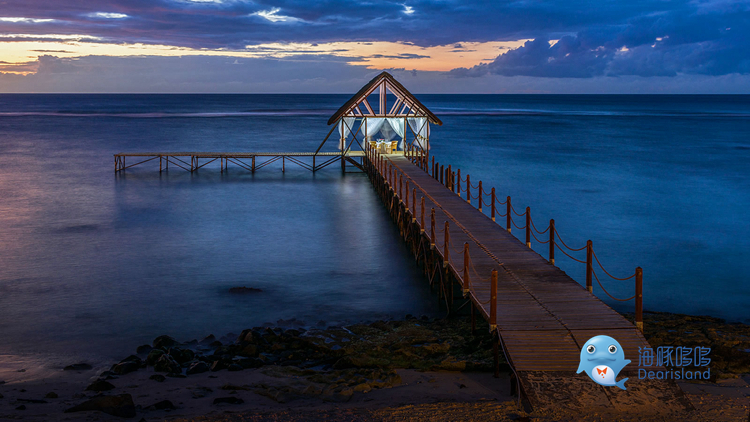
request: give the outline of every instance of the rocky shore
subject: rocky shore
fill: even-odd
[[[321,328],[306,328],[296,321],[282,321],[275,326],[250,328],[238,334],[181,342],[167,335],[158,336],[151,344],[139,346],[133,354],[108,368],[94,368],[82,362],[65,367],[58,378],[38,383],[0,385],[0,418],[32,420],[101,420],[127,418],[160,420],[475,420],[481,415],[499,420],[530,418],[537,420],[565,420],[567,416],[538,413],[526,415],[516,407],[507,372],[498,379],[493,378],[492,336],[482,323],[472,335],[468,317],[435,319],[408,316],[402,320]],[[646,337],[655,348],[662,345],[711,347],[712,369],[718,376],[717,382],[683,386],[699,410],[699,420],[747,420],[750,392],[750,325],[727,323],[717,318],[647,312],[644,317]],[[705,419],[701,409],[723,416],[719,419]],[[718,385],[725,390],[708,391]],[[501,361],[502,370],[509,367]]]

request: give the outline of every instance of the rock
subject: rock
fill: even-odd
[[[86,388],[86,391],[90,391],[99,392],[108,391],[114,389],[115,387],[114,385],[106,381],[102,380],[99,380],[95,381]]]
[[[165,376],[169,377],[174,378],[187,378],[187,376],[181,373],[169,373]]]
[[[238,338],[238,342],[241,343],[252,343],[253,341],[253,330],[251,329],[247,329],[242,331],[242,332]]]
[[[173,347],[168,350],[169,356],[173,358],[175,361],[181,365],[191,361],[195,358],[195,354],[192,350],[188,349],[184,349]]]
[[[223,369],[226,369],[230,366],[225,361],[221,360],[217,360],[212,363],[210,370],[213,372],[219,371]]]
[[[232,372],[241,371],[244,369],[241,365],[234,363],[227,368],[227,370]]]
[[[209,366],[205,362],[199,361],[190,365],[187,370],[187,375],[192,375],[202,373],[209,371]]]
[[[146,359],[146,363],[150,366],[154,366],[159,359],[166,353],[164,350],[158,349],[154,349],[149,352],[149,353]]]
[[[374,368],[387,367],[391,363],[389,360],[380,358],[373,358],[366,355],[361,356],[346,356],[340,359],[333,365],[334,369],[363,368]]]
[[[159,359],[154,366],[154,370],[157,372],[176,373],[181,373],[182,371],[181,365],[178,363],[168,355],[164,354]]]
[[[40,404],[44,404],[48,403],[48,402],[44,400],[32,399],[22,399],[20,398],[16,400],[19,402],[27,403]]]
[[[139,354],[147,354],[152,350],[152,346],[145,344],[147,345],[142,345],[137,348],[136,351]]]
[[[247,344],[238,354],[239,356],[248,357],[257,357],[259,354],[258,348],[256,345],[252,344]]]
[[[17,410],[25,410],[27,409],[25,405],[21,405],[15,408]]]
[[[262,292],[262,289],[254,288],[250,287],[246,287],[242,286],[244,287],[233,287],[229,289],[229,292],[235,294],[240,294],[257,293]]]
[[[164,382],[166,379],[166,377],[160,374],[156,374],[151,376],[148,378],[157,382]]]
[[[172,402],[168,400],[164,400],[149,406],[145,408],[147,409],[145,410],[175,410],[176,408]]]
[[[223,344],[219,341],[217,340],[210,343],[209,346],[214,347],[221,347],[222,345]]]
[[[241,359],[236,362],[245,369],[248,369],[259,368],[265,365],[265,363],[263,360],[256,358],[251,358],[247,359]]]
[[[166,335],[162,335],[153,340],[153,349],[163,349],[165,350],[171,347],[175,346],[180,344],[175,339],[171,337]]]
[[[143,361],[139,356],[135,355],[131,355],[126,358],[120,361],[120,363],[130,362],[134,362],[140,365],[141,363],[142,365]]]
[[[216,341],[216,337],[212,334],[209,335],[199,342],[200,343],[198,344],[207,345],[215,341]]]
[[[65,367],[64,366],[64,370],[69,371],[79,371],[90,370],[94,368],[89,364],[85,363],[78,363],[76,364],[69,365]]]
[[[118,379],[117,374],[111,371],[105,371],[98,376],[100,377],[98,378],[107,380],[114,379]],[[117,365],[113,365],[113,367],[115,366]]]
[[[125,375],[125,374],[137,371],[140,367],[140,363],[132,361],[126,361],[121,363],[117,364],[113,367],[112,372],[118,375]]]
[[[210,388],[206,387],[196,387],[191,390],[192,396],[192,397],[196,399],[205,397],[212,393],[214,391]]]
[[[136,409],[130,394],[124,394],[113,396],[99,396],[66,410],[65,413],[69,413],[85,411],[100,411],[113,416],[129,418],[136,416]]]
[[[221,397],[214,399],[213,403],[214,405],[223,404],[243,404],[244,402],[245,401],[240,398],[236,397]]]

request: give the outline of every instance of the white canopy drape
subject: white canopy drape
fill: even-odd
[[[380,131],[382,126],[386,122],[387,118],[366,118],[365,129],[365,136],[368,141]]]
[[[344,150],[346,147],[346,141],[350,134],[353,128],[356,118],[352,117],[342,117],[339,122],[339,132],[340,136],[339,141],[339,150]]]
[[[426,118],[422,117],[418,118],[408,118],[408,123],[413,132],[417,135],[416,138],[417,138],[415,142],[423,149],[427,150],[427,140],[429,137],[429,123]]]
[[[404,141],[405,130],[404,132],[405,127],[404,126],[405,122],[403,118],[387,118],[389,125],[401,139],[399,144],[399,148],[404,149]]]

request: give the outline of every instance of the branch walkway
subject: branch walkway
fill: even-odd
[[[648,402],[657,401],[662,409],[684,409],[686,405],[682,393],[674,382],[637,379],[639,348],[650,347],[639,329],[554,265],[524,244],[482,212],[474,207],[426,170],[426,162],[403,155],[382,155],[370,151],[365,168],[392,213],[402,221],[402,231],[419,230],[420,243],[425,242],[429,245],[420,249],[430,278],[451,279],[462,286],[464,294],[496,333],[501,347],[531,407],[557,405],[562,398],[574,408],[596,405],[612,408],[626,407],[638,403],[643,404],[645,394]],[[627,391],[599,386],[588,379],[585,374],[576,375],[582,347],[587,340],[596,335],[608,335],[619,341],[631,363],[619,376],[630,376]],[[443,292],[444,296],[452,295],[452,285]],[[496,282],[496,292],[492,292],[494,278]]]

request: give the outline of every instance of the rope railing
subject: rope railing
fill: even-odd
[[[543,230],[539,230],[531,217],[529,206],[521,214],[512,206],[509,195],[505,201],[499,201],[493,187],[489,193],[483,191],[481,180],[475,185],[471,183],[470,175],[462,176],[460,168],[453,172],[452,167],[439,164],[433,155],[430,166],[419,166],[426,171],[431,168],[432,177],[453,192],[461,196],[462,191],[466,193],[466,201],[470,204],[472,199],[477,199],[477,209],[482,212],[482,206],[492,205],[490,217],[495,221],[495,216],[506,217],[508,232],[512,226],[520,230],[526,230],[526,245],[531,248],[531,237],[540,244],[549,244],[549,262],[554,265],[554,250],[557,249],[573,261],[586,265],[586,287],[592,293],[592,278],[596,280],[600,288],[613,300],[622,301],[636,300],[636,324],[642,331],[642,270],[639,266],[633,275],[626,278],[618,278],[608,272],[594,252],[591,240],[582,248],[572,248],[566,244],[554,226],[554,220]],[[409,210],[417,208],[416,197],[417,188],[426,194],[425,190],[394,165],[388,163],[377,153],[367,156],[375,161],[373,168],[380,172],[384,182],[397,198],[408,205],[410,199],[402,200],[402,181],[406,178],[406,195],[409,196],[409,189],[413,184],[411,208],[407,205],[407,211],[411,212],[412,219],[429,240],[432,248],[444,257],[443,267],[451,266],[456,274],[456,278],[464,285],[464,294],[471,285],[470,280],[493,283],[492,278],[481,277],[468,253],[468,243],[464,245],[464,250],[454,248],[450,240],[449,222],[445,221],[444,228],[436,228],[434,218],[435,209],[431,210],[431,226],[428,234],[424,224],[424,197],[421,198],[422,212],[418,223],[416,213]],[[605,289],[593,267],[594,260],[605,275],[621,282],[636,278],[636,295],[626,299],[616,298]],[[568,253],[581,251],[585,249],[588,255],[585,261],[577,258]],[[526,224],[520,227],[513,218],[513,214],[520,217],[526,217]],[[460,269],[453,258],[454,254],[458,257],[464,255],[464,263]],[[496,204],[508,206],[505,213],[501,213],[496,209]],[[541,240],[536,234],[542,235],[549,232],[549,240]],[[420,163],[427,163],[427,159],[423,156]],[[477,299],[478,303],[486,304],[492,300],[482,302]],[[486,201],[484,197],[489,197],[491,201]],[[496,279],[496,269],[492,274]],[[461,188],[465,181],[466,189]],[[476,189],[476,196],[471,190]],[[474,277],[469,277],[472,272]]]
[[[494,187],[489,193],[483,190],[481,180],[476,185],[472,183],[469,174],[462,175],[460,168],[453,172],[451,166],[439,168],[435,166],[435,158],[433,155],[432,159],[433,165],[432,170],[434,178],[460,196],[463,191],[466,195],[466,201],[471,204],[472,199],[477,199],[476,208],[483,213],[483,207],[492,206],[490,216],[494,222],[497,216],[506,217],[506,228],[510,233],[512,227],[526,231],[526,245],[531,248],[531,237],[540,244],[549,244],[549,262],[554,264],[554,252],[556,248],[570,259],[576,262],[586,264],[587,288],[591,292],[591,277],[595,278],[602,289],[606,294],[616,300],[621,300],[614,297],[605,290],[598,276],[593,270],[593,260],[601,268],[602,272],[614,280],[625,281],[636,278],[636,294],[628,299],[621,299],[624,301],[636,299],[636,325],[642,329],[642,270],[639,266],[633,275],[623,278],[613,276],[603,265],[593,250],[592,242],[588,241],[585,246],[578,248],[572,248],[564,241],[559,233],[554,227],[554,220],[550,220],[550,224],[543,230],[539,230],[532,218],[528,207],[524,212],[520,212],[511,204],[509,195],[505,201],[501,201],[495,194]],[[567,252],[576,252],[587,250],[587,260],[581,260]],[[513,214],[519,217],[526,217],[526,224],[522,226],[516,223]],[[542,235],[549,232],[549,240],[541,240],[537,235]],[[495,205],[507,205],[504,213],[499,211]],[[490,197],[490,202],[484,199]],[[442,177],[445,171],[445,179]]]

